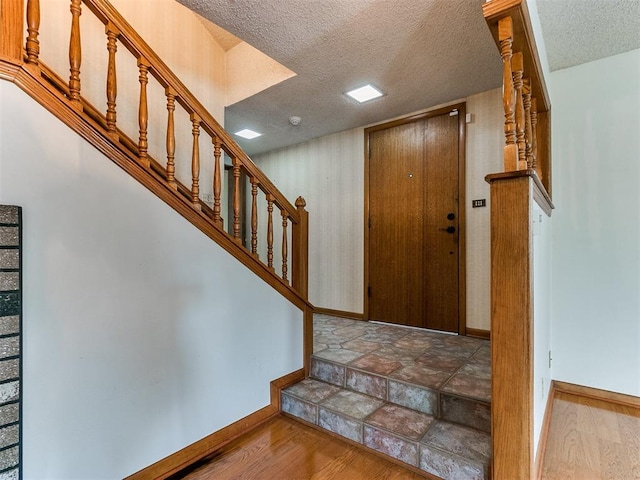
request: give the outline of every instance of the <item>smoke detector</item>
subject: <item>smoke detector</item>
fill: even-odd
[[[296,126],[299,125],[302,119],[300,116],[290,116],[289,118],[289,122],[292,126]]]

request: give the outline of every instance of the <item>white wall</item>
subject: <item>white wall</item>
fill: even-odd
[[[554,377],[559,380],[640,396],[640,49],[551,73],[553,160],[554,225],[553,234],[553,269],[552,336]]]
[[[552,371],[547,358],[551,349],[551,302],[553,290],[552,279],[552,217],[548,217],[540,207],[534,202],[532,214],[533,218],[533,244],[534,306],[533,336],[534,340],[533,363],[533,403],[534,407],[533,418],[534,448],[536,452],[538,447],[552,375]]]
[[[302,367],[302,314],[284,299],[204,235],[10,83],[0,81],[0,203],[23,206],[24,261],[23,444],[25,479],[111,479],[124,477],[172,453],[269,403],[269,381]]]
[[[310,300],[315,306],[358,313],[363,312],[364,204],[364,128],[357,128],[258,156],[253,159],[289,199],[302,194],[306,199],[310,218]],[[500,88],[466,98],[468,112],[472,113],[472,123],[467,125],[466,164],[467,292],[467,327],[490,330],[490,277],[489,186],[484,180],[485,174],[497,172],[502,168],[502,133],[503,117]],[[471,199],[487,198],[487,207],[471,209]]]

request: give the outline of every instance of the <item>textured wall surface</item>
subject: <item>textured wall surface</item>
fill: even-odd
[[[20,475],[20,454],[21,426],[20,412],[22,397],[21,371],[21,325],[22,305],[21,272],[22,261],[21,254],[21,207],[1,205],[0,210],[0,479],[17,479]]]
[[[259,166],[289,199],[295,199],[299,194],[305,197],[310,220],[309,229],[309,297],[311,302],[318,307],[361,313],[363,308],[364,182],[364,133],[362,127],[259,156],[254,158]],[[261,217],[260,228],[264,230],[265,220]],[[276,256],[278,252],[279,241],[276,237]],[[264,252],[265,248],[262,243],[260,249]]]
[[[502,171],[503,167],[502,145],[504,140],[503,131],[503,114],[501,89],[495,89],[467,98],[467,112],[472,114],[472,122],[467,124],[466,159],[466,225],[467,327],[490,330],[490,185],[483,179],[487,174]],[[487,207],[471,208],[473,199],[487,199]]]

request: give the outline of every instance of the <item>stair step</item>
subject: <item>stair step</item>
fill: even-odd
[[[315,379],[309,378],[282,391],[282,411],[418,468],[447,480],[480,480],[488,478],[487,474],[490,455],[490,435],[485,432],[439,419],[432,415],[375,397]]]
[[[490,402],[484,392],[475,392],[478,373],[472,371],[485,369],[485,365],[472,363],[465,364],[453,373],[445,372],[420,365],[410,365],[391,370],[392,365],[385,365],[384,360],[378,366],[370,366],[353,360],[346,364],[326,359],[314,354],[311,360],[311,377],[331,385],[373,397],[436,417],[440,419],[485,431],[490,433]]]

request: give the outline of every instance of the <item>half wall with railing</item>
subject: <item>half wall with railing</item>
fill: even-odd
[[[491,324],[492,358],[492,479],[527,479],[535,478],[536,462],[534,458],[534,352],[534,265],[541,266],[539,261],[534,264],[534,224],[543,218],[534,218],[534,206],[536,202],[544,214],[550,217],[553,207],[551,200],[550,103],[525,0],[490,0],[483,4],[483,12],[503,61],[503,102],[505,122],[504,170],[485,177],[491,186]]]

